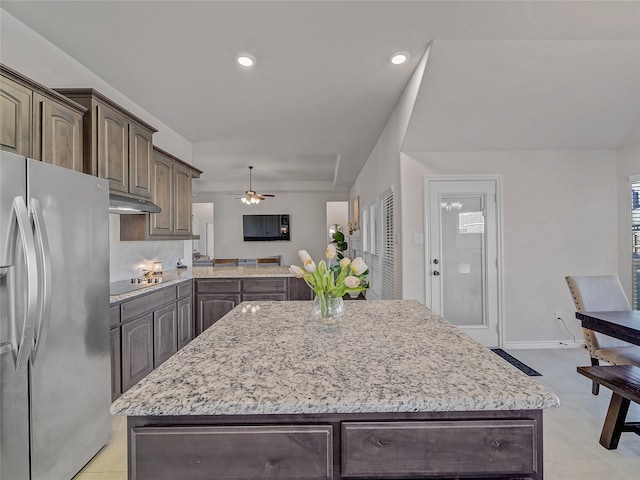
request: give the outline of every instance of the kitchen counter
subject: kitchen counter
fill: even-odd
[[[191,270],[185,269],[183,270],[176,270],[165,273],[162,277],[162,282],[157,284],[152,284],[148,286],[143,286],[134,290],[123,293],[110,294],[110,305],[114,305],[123,301],[124,300],[147,294],[159,289],[184,282],[192,279],[193,278]],[[131,282],[128,280],[125,280],[111,283],[112,292],[117,292],[120,287],[124,288]]]
[[[295,277],[290,271],[288,266],[258,266],[244,267],[223,266],[219,267],[193,267],[193,278],[244,278],[267,277]]]
[[[540,409],[559,406],[557,397],[416,301],[372,301],[368,302],[347,302],[345,316],[337,327],[328,329],[309,320],[310,302],[260,302],[261,309],[255,314],[244,313],[237,307],[115,402],[111,409],[113,414],[134,416],[165,415],[303,414],[341,412],[394,412]]]
[[[295,277],[289,270],[289,266],[261,266],[259,267],[195,267],[191,269],[169,271],[163,275],[161,283],[141,287],[134,290],[123,293],[116,293],[110,295],[110,304],[114,305],[124,300],[129,299],[146,294],[158,289],[180,283],[195,278],[242,278]],[[121,281],[112,283],[112,289],[117,292],[119,288],[125,288],[131,282],[128,280]]]
[[[311,302],[258,302],[259,311],[242,313],[242,303],[114,402],[110,413],[128,416],[129,479],[148,480],[159,478],[215,478],[337,480],[352,478],[509,478],[543,480],[542,409],[559,406],[559,398],[415,300],[346,302],[344,315],[337,326],[327,328],[310,320]]]

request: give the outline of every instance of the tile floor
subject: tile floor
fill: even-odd
[[[543,377],[532,377],[558,395],[562,403],[561,408],[544,411],[544,436],[545,480],[638,480],[640,470],[640,436],[630,433],[623,433],[618,449],[609,451],[600,446],[598,442],[611,391],[602,388],[599,396],[592,396],[590,380],[576,373],[576,365],[588,365],[588,355],[584,349],[546,349],[542,350],[510,350],[510,354],[541,373]],[[73,480],[127,480],[126,437],[126,423],[123,417],[113,417],[113,433],[111,442]],[[628,417],[629,421],[640,421],[640,405],[632,404]]]

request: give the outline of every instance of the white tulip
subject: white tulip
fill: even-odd
[[[337,250],[335,244],[330,243],[326,248],[325,253],[326,258],[330,260],[331,259],[335,258],[337,254]]]
[[[295,278],[301,278],[304,276],[305,272],[302,268],[296,265],[292,265],[289,267],[289,271],[297,277]]]
[[[352,261],[348,258],[344,257],[345,258],[341,259],[340,264],[341,268],[346,268],[351,262]]]
[[[361,257],[356,257],[351,263],[351,269],[353,273],[357,275],[361,275],[362,274],[368,270],[368,267],[364,261]]]
[[[304,264],[309,260],[312,258],[306,250],[300,250],[298,253],[299,256],[303,264]]]
[[[316,265],[312,259],[310,257],[304,264],[304,268],[307,272],[312,273],[314,273],[316,269]]]
[[[345,278],[344,283],[348,288],[355,288],[359,286],[360,284],[360,279],[354,276],[350,275]]]

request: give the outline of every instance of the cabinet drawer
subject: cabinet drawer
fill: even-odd
[[[196,293],[239,293],[241,290],[241,279],[208,279],[206,280],[196,280]]]
[[[121,305],[122,309],[122,321],[124,322],[141,316],[169,303],[173,303],[177,302],[176,289],[174,285],[173,287],[165,288],[143,296],[126,302]]]
[[[190,281],[180,284],[177,285],[177,298],[180,299],[187,297],[192,295],[193,289],[192,285],[192,281]]]
[[[114,327],[120,324],[120,305],[115,305],[117,306],[111,306],[110,309],[110,327]]]
[[[426,476],[446,477],[469,474],[490,476],[528,473],[533,475],[537,470],[537,458],[543,453],[537,451],[539,428],[535,419],[494,421],[484,420],[454,421],[387,422],[344,422],[341,429],[342,441],[341,471],[344,478],[356,477],[379,478],[422,478]]]
[[[287,299],[285,293],[253,293],[249,294],[242,294],[242,301],[286,301]]]
[[[286,293],[286,278],[261,278],[259,279],[243,279],[243,293]]]
[[[141,427],[132,429],[130,451],[134,453],[130,473],[138,480],[149,480],[163,478],[214,478],[277,478],[315,480],[329,480],[333,479],[332,462],[332,439],[331,426],[293,425],[289,426],[218,426],[186,427]]]

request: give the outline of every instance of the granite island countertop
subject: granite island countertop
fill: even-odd
[[[114,402],[111,408],[111,414],[135,416],[197,415],[287,414],[501,410],[535,410],[559,406],[559,398],[415,300],[346,302],[344,315],[337,326],[325,327],[310,320],[311,302],[251,302],[261,307],[256,313],[242,313],[242,303]]]

